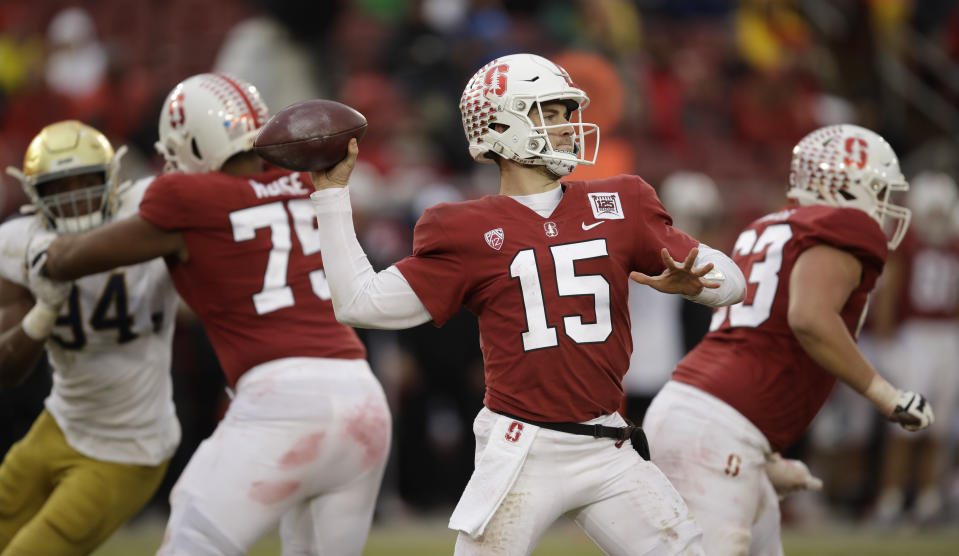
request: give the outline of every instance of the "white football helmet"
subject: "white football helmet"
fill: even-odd
[[[895,191],[908,191],[909,185],[900,170],[897,157],[888,143],[879,135],[863,127],[847,124],[840,124],[817,129],[805,137],[794,147],[787,196],[802,205],[819,204],[860,209],[874,218],[887,233],[889,249],[894,249],[899,245],[910,222],[911,214],[909,209],[892,203],[889,196]]]
[[[178,84],[169,94],[161,111],[159,122],[159,140],[154,146],[166,161],[165,170],[198,173],[217,171],[227,159],[235,154],[252,149],[256,134],[269,118],[269,110],[254,86],[240,79],[222,74],[205,73],[193,76]]]
[[[510,55],[495,59],[479,69],[469,81],[461,97],[460,108],[471,157],[480,162],[492,162],[486,153],[492,153],[525,165],[543,165],[557,176],[565,176],[572,172],[578,164],[594,165],[598,153],[599,141],[598,125],[582,121],[582,111],[590,103],[586,93],[576,87],[565,69],[542,57],[526,53]],[[544,123],[541,104],[550,101],[566,101],[570,111],[568,123],[559,125],[535,125],[529,115],[534,110],[538,111],[540,123]],[[548,136],[548,130],[569,126],[573,129],[573,152],[555,149]],[[586,135],[596,133],[590,156],[584,153]],[[503,124],[506,128],[502,131],[493,130],[493,124]]]
[[[59,233],[77,233],[92,229],[109,220],[116,212],[120,160],[126,151],[124,146],[115,152],[108,139],[97,130],[76,120],[67,120],[45,126],[31,142],[26,150],[22,171],[13,167],[7,167],[7,173],[19,180],[31,204],[23,207],[22,212],[35,212],[44,227]],[[51,182],[86,174],[97,174],[96,183],[64,190]]]

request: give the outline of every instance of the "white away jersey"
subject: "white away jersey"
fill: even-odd
[[[85,277],[76,281],[45,348],[54,371],[52,391],[44,403],[72,447],[85,455],[102,460],[153,466],[172,456],[179,442],[180,430],[172,400],[171,348],[178,297],[170,280],[163,260],[158,258],[147,262]],[[0,227],[0,276],[27,288],[26,251],[29,240],[42,226],[34,216],[10,220]],[[152,177],[137,182],[121,196],[117,219],[136,214],[138,204]]]

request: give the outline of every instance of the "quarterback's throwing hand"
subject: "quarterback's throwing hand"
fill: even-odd
[[[912,431],[916,431],[924,429],[931,425],[934,421],[934,415],[931,406],[925,398],[919,393],[908,391],[900,391],[898,401],[896,406],[889,418],[890,421],[898,423],[907,430]]]
[[[32,237],[27,250],[28,286],[35,299],[57,310],[64,303],[70,294],[71,282],[61,282],[50,279],[44,272],[47,258],[47,249],[57,236],[51,232],[40,232]]]
[[[335,165],[323,171],[316,171],[310,173],[314,188],[318,191],[331,188],[342,188],[347,186],[351,174],[355,166],[359,150],[357,140],[353,137],[348,145],[347,156]]]
[[[711,262],[699,268],[692,268],[698,254],[698,248],[693,248],[681,265],[670,256],[668,249],[664,248],[661,251],[661,256],[666,268],[660,275],[653,277],[635,271],[630,273],[630,279],[641,284],[647,285],[663,293],[672,294],[678,294],[691,297],[699,294],[703,288],[716,288],[721,287],[719,283],[707,281],[702,278],[715,266]]]

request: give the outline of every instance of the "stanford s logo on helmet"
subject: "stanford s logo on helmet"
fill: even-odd
[[[525,165],[543,165],[558,176],[569,175],[578,164],[594,164],[598,153],[599,129],[596,124],[582,122],[582,110],[590,103],[586,93],[575,87],[569,75],[563,68],[544,58],[531,54],[515,54],[493,60],[478,70],[466,86],[459,105],[471,156],[479,162],[492,162],[486,155],[492,153]],[[538,111],[540,123],[544,122],[541,105],[552,101],[566,101],[572,113],[568,123],[560,125],[535,125],[529,115],[533,111]],[[573,127],[574,153],[555,149],[547,135],[550,130],[561,127]],[[592,152],[587,155],[585,137],[595,132]],[[501,124],[505,129],[494,129],[492,124]]]
[[[235,154],[252,149],[256,134],[269,118],[269,112],[256,87],[242,80],[228,75],[207,73],[193,76],[178,84],[170,93],[161,111],[159,125],[159,141],[154,145],[166,161],[166,170],[199,173],[219,170],[223,163]]]
[[[911,215],[909,209],[892,203],[889,199],[893,191],[907,191],[910,187],[899,168],[898,160],[893,150],[883,138],[874,132],[856,125],[844,124],[820,128],[807,135],[794,147],[787,196],[802,205],[820,204],[860,209],[873,217],[887,233],[889,249],[894,249],[899,245],[908,227]],[[891,229],[887,232],[887,219]]]

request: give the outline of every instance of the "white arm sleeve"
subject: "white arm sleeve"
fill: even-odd
[[[746,280],[741,270],[732,259],[723,253],[704,244],[700,243],[698,247],[699,251],[693,268],[701,267],[711,262],[715,267],[703,277],[706,281],[720,282],[720,288],[704,288],[697,296],[683,296],[692,301],[712,307],[720,307],[739,303],[745,298],[746,288]]]
[[[378,274],[374,271],[356,237],[353,224],[348,188],[336,188],[315,192],[310,196],[317,217],[321,251],[325,273],[330,289],[336,319],[350,326],[365,328],[394,329],[408,328],[428,322],[433,319],[407,281],[394,265]]]

